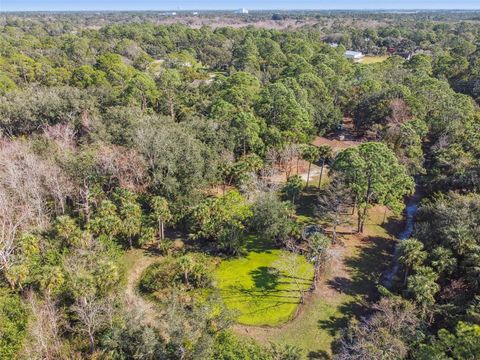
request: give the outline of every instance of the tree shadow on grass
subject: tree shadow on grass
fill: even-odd
[[[256,288],[257,288],[261,291],[266,291],[275,290],[279,284],[280,272],[276,268],[270,267],[262,266],[249,272],[254,282]]]
[[[270,253],[274,249],[278,248],[278,247],[274,242],[255,235],[248,235],[245,241],[245,248],[247,252]]]
[[[319,351],[311,351],[307,354],[307,358],[313,360],[313,359],[330,360],[331,358],[331,356],[326,352],[322,350],[317,350]]]
[[[335,277],[328,282],[330,286],[343,293],[354,296],[360,296],[365,300],[369,302],[377,301],[379,297],[377,286],[381,284],[381,280],[384,273],[391,265],[392,255],[394,249],[395,241],[386,239],[381,237],[368,237],[363,240],[365,244],[361,246],[356,254],[345,259],[345,263],[349,270],[350,275],[349,278],[341,277]]]
[[[331,316],[327,319],[318,321],[318,327],[328,332],[330,336],[334,337],[335,339],[331,344],[331,350],[333,354],[337,354],[340,349],[340,336],[343,330],[347,329],[349,322],[353,319],[361,319],[368,316],[372,312],[367,302],[356,299],[341,305],[338,311],[343,315],[339,316]]]
[[[342,330],[347,328],[348,324],[351,319],[355,319],[359,320],[364,317],[369,315],[371,311],[370,304],[377,301],[380,296],[377,286],[381,284],[382,275],[391,265],[392,255],[395,241],[380,237],[368,237],[363,240],[364,243],[357,249],[354,255],[347,257],[344,261],[348,269],[349,273],[348,277],[337,276],[328,281],[328,285],[337,291],[349,295],[353,297],[353,299],[341,305],[338,310],[341,315],[318,321],[318,325],[320,329],[325,330],[332,336],[338,336]],[[338,351],[338,341],[332,344],[332,350],[334,354]]]
[[[297,201],[296,206],[296,210],[297,214],[311,218],[315,217],[316,208],[315,207],[318,196],[318,190],[309,188],[303,190],[302,194]]]
[[[368,303],[356,299],[343,304],[339,308],[340,316],[331,316],[327,319],[318,321],[318,325],[320,329],[326,330],[331,336],[335,336],[339,334],[341,330],[345,329],[348,324],[350,319],[355,318],[359,319],[367,315],[369,311]]]

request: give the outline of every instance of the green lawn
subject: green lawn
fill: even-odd
[[[279,264],[286,252],[275,248],[270,244],[251,235],[248,240],[247,250],[248,252],[246,256],[234,259],[224,260],[216,270],[215,275],[217,285],[228,308],[238,312],[237,320],[240,324],[262,326],[260,325],[275,326],[286,322],[294,315],[300,299],[300,289],[307,290],[310,286],[313,275],[313,267],[303,256],[297,256],[296,261],[297,265],[295,277],[289,276],[284,272],[278,270]]]
[[[331,348],[332,344],[338,337],[342,328],[347,327],[348,319],[344,313],[345,309],[358,300],[351,296],[342,293],[340,296],[328,299],[316,299],[305,309],[305,313],[296,321],[290,323],[280,332],[274,337],[269,340],[275,343],[285,345],[292,345],[303,349],[303,359],[330,359],[332,353]]]
[[[360,60],[360,63],[363,64],[372,64],[382,62],[389,58],[388,57],[387,55],[381,56],[368,55],[366,56]]]

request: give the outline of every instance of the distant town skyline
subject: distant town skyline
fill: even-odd
[[[268,0],[264,1],[223,1],[215,0],[193,1],[187,0],[183,1],[127,0],[79,0],[75,1],[55,0],[0,0],[0,11],[87,11],[116,10],[120,11],[135,10],[231,10],[242,8],[253,10],[297,10],[332,10],[336,9],[341,10],[349,9],[356,10],[363,10],[384,9],[388,10],[401,9],[470,9],[475,10],[480,9],[480,0],[405,0],[401,2],[397,0],[356,0],[314,1],[310,0],[286,1],[279,0],[275,1]]]

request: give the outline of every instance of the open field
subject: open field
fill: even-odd
[[[367,55],[359,61],[359,63],[364,64],[372,64],[381,62],[385,61],[388,57],[387,55],[378,56],[368,55]]]
[[[313,266],[302,256],[296,256],[296,275],[292,275],[279,270],[277,262],[282,260],[287,251],[275,249],[272,244],[259,240],[254,237],[249,237],[248,252],[247,256],[222,261],[215,274],[217,285],[228,308],[239,312],[237,319],[239,324],[262,326],[275,326],[286,322],[294,316],[300,300],[300,291],[308,291],[313,277]]]

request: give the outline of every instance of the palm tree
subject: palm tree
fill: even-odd
[[[164,229],[165,223],[170,221],[172,219],[172,215],[169,209],[168,201],[162,197],[156,196],[151,199],[151,206],[153,211],[153,215],[158,224],[158,231],[161,242],[165,239]]]
[[[423,263],[427,257],[427,253],[423,250],[424,248],[423,243],[415,239],[408,239],[403,241],[400,245],[399,249],[400,251],[399,262],[405,266],[405,277],[404,282],[406,285],[409,272],[411,270],[423,264]]]
[[[432,268],[428,267],[418,267],[415,274],[410,277],[408,281],[408,291],[413,294],[416,302],[421,306],[423,310],[427,310],[429,306],[433,305],[435,302],[435,294],[440,290],[440,286],[437,284],[438,274],[436,274]]]
[[[180,267],[183,274],[183,278],[184,284],[188,287],[190,286],[189,281],[189,275],[193,268],[195,264],[193,257],[189,255],[185,255],[181,257],[180,257],[178,261],[178,263]]]
[[[309,162],[307,178],[306,187],[308,187],[309,183],[311,167],[312,162],[314,162],[318,160],[319,152],[318,148],[316,146],[310,145],[305,145],[301,150],[301,155],[302,159],[307,161]]]
[[[333,155],[333,150],[331,146],[327,144],[323,145],[321,145],[318,149],[318,155],[321,161],[321,169],[319,179],[318,187],[320,190],[321,186],[322,180],[325,163],[331,159],[332,159]]]
[[[308,253],[310,258],[313,259],[314,265],[314,277],[312,289],[315,290],[317,282],[319,277],[321,265],[325,262],[328,248],[331,244],[331,239],[323,234],[316,233],[309,237],[308,242]]]
[[[294,175],[289,177],[287,181],[282,190],[286,197],[292,199],[292,203],[295,203],[295,201],[298,196],[301,192],[301,190],[302,186],[303,186],[301,177],[298,175]]]

